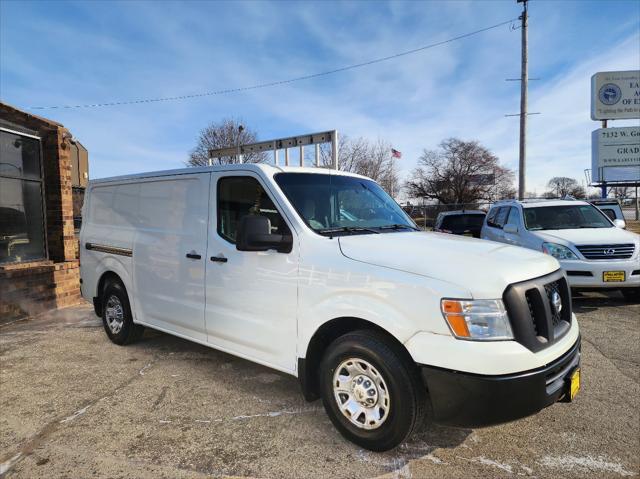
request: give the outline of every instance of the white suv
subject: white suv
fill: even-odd
[[[565,271],[572,288],[619,289],[629,301],[640,302],[640,235],[621,229],[596,207],[586,202],[573,200],[509,200],[499,202],[492,207],[485,220],[481,234],[482,238],[541,251],[557,258]]]
[[[93,302],[109,338],[118,345],[133,342],[146,326],[215,348],[298,377],[306,400],[321,398],[334,425],[347,438],[367,449],[386,450],[402,442],[420,422],[428,409],[439,423],[472,427],[513,420],[536,412],[562,398],[572,399],[579,389],[580,337],[565,276],[553,256],[465,237],[422,232],[376,182],[361,176],[323,169],[241,164],[176,170],[92,181],[86,191],[81,238],[81,281],[83,297]]]

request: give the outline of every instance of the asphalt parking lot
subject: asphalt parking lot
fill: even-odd
[[[582,390],[574,404],[559,403],[527,419],[495,427],[473,430],[443,428],[429,423],[409,442],[388,453],[371,453],[343,440],[330,423],[319,402],[307,403],[302,399],[296,379],[234,357],[163,334],[147,331],[142,341],[123,348],[110,343],[88,305],[61,310],[36,318],[0,327],[1,388],[0,393],[0,477],[182,477],[231,476],[269,478],[437,477],[631,477],[640,474],[640,305],[626,305],[616,293],[606,296],[587,293],[573,300],[583,336]]]

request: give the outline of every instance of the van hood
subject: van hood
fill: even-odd
[[[546,230],[532,231],[535,235],[548,242],[557,242],[560,240],[576,245],[583,245],[627,243],[637,243],[640,238],[640,235],[615,227],[610,228],[590,228],[574,229]]]
[[[339,242],[342,253],[350,259],[419,275],[455,284],[469,291],[474,298],[487,299],[501,298],[506,287],[510,284],[541,276],[559,269],[559,263],[552,257],[535,251],[494,242],[447,234],[424,232],[398,232],[390,233],[346,236],[340,236]]]

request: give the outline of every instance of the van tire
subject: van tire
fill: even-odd
[[[622,288],[621,291],[626,301],[633,304],[640,304],[640,288]]]
[[[395,447],[409,437],[414,430],[423,423],[426,405],[426,391],[420,378],[418,369],[395,343],[382,332],[370,330],[362,330],[348,333],[334,340],[325,352],[320,369],[320,387],[324,407],[333,424],[345,438],[364,448],[374,451],[385,451]],[[358,398],[367,401],[367,394],[362,395],[362,390],[356,391],[354,386],[364,376],[364,385],[371,385],[366,376],[361,374],[363,366],[368,365],[374,367],[370,370],[375,392],[363,391],[377,398],[376,406],[381,405],[387,389],[388,395],[388,408],[380,425],[374,425],[372,429],[367,429],[365,424],[356,425],[353,421],[366,423],[368,419],[367,412],[376,411],[375,415],[382,415],[383,408],[364,408],[362,412],[351,413],[349,417],[340,409],[339,401],[343,401],[343,405]],[[349,387],[352,394],[340,394],[334,387],[334,378],[336,387],[339,383],[338,377],[349,378]],[[353,365],[351,359],[362,360],[361,364]],[[375,424],[376,417],[372,416],[374,420],[369,424]]]
[[[119,345],[124,345],[132,343],[141,338],[144,331],[144,327],[133,323],[132,315],[127,293],[123,284],[117,280],[110,280],[105,285],[102,296],[102,319],[105,332],[112,342]]]

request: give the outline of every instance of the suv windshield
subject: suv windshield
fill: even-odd
[[[596,208],[590,205],[565,205],[561,206],[550,206],[526,208],[524,210],[525,223],[528,230],[553,230],[568,229],[591,228],[609,228],[613,226],[602,213]]]
[[[370,180],[350,176],[309,173],[280,173],[275,176],[275,180],[294,207],[310,228],[319,233],[328,235],[362,233],[382,233],[392,231],[417,230],[416,226],[397,203],[376,183]]]

